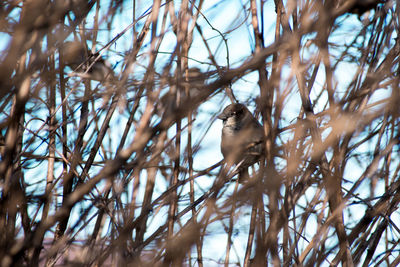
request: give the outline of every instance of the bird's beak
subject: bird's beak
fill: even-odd
[[[221,120],[226,120],[227,118],[227,116],[226,115],[222,113],[223,114],[218,115],[217,118]]]

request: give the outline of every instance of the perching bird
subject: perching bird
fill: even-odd
[[[264,131],[262,126],[257,120],[243,104],[236,103],[234,104],[228,105],[218,117],[223,123],[221,146],[221,151],[227,164],[229,165],[240,164],[239,169],[239,182],[241,183],[249,178],[248,167],[249,167],[259,161],[261,156],[264,151]]]
[[[62,55],[64,64],[70,67],[74,71],[76,76],[93,80],[101,81],[110,80],[114,77],[114,73],[109,63],[101,57],[98,58],[98,53],[93,54],[90,50],[87,50],[86,46],[81,42],[76,41],[72,42],[67,42],[63,44]],[[91,68],[87,70],[88,66]]]

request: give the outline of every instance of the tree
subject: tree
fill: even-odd
[[[27,0],[22,2],[6,1],[0,5],[1,37],[4,41],[0,61],[0,174],[1,184],[0,207],[0,266],[48,266],[78,264],[87,266],[188,265],[192,266],[225,265],[263,266],[268,265],[381,265],[396,266],[399,262],[399,157],[399,11],[395,1],[362,1],[348,0],[326,1],[180,1],[69,1]],[[220,124],[215,119],[224,106],[237,101],[247,104],[263,124],[265,135],[265,154],[259,164],[253,167],[250,179],[241,185],[237,180],[237,166],[225,166],[219,151]]]

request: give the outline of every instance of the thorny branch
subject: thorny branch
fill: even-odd
[[[399,47],[400,12],[396,1],[367,0],[303,1],[208,1],[130,1],[84,1],[23,0],[0,3],[0,35],[4,43],[0,56],[0,266],[51,266],[73,264],[92,266],[188,265],[193,266],[222,265],[259,266],[380,265],[396,266],[400,262],[399,243],[400,162],[399,105]],[[240,185],[236,177],[238,166],[227,167],[219,153],[216,116],[225,105],[237,101],[247,104],[262,121],[265,135],[265,152],[260,163],[252,167],[251,179]]]

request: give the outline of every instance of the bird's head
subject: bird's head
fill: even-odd
[[[242,104],[238,103],[234,103],[236,104],[231,104],[226,107],[220,115],[218,115],[218,119],[222,119],[224,126],[227,126],[236,127],[242,124],[249,119],[251,119],[251,114],[247,107]]]

